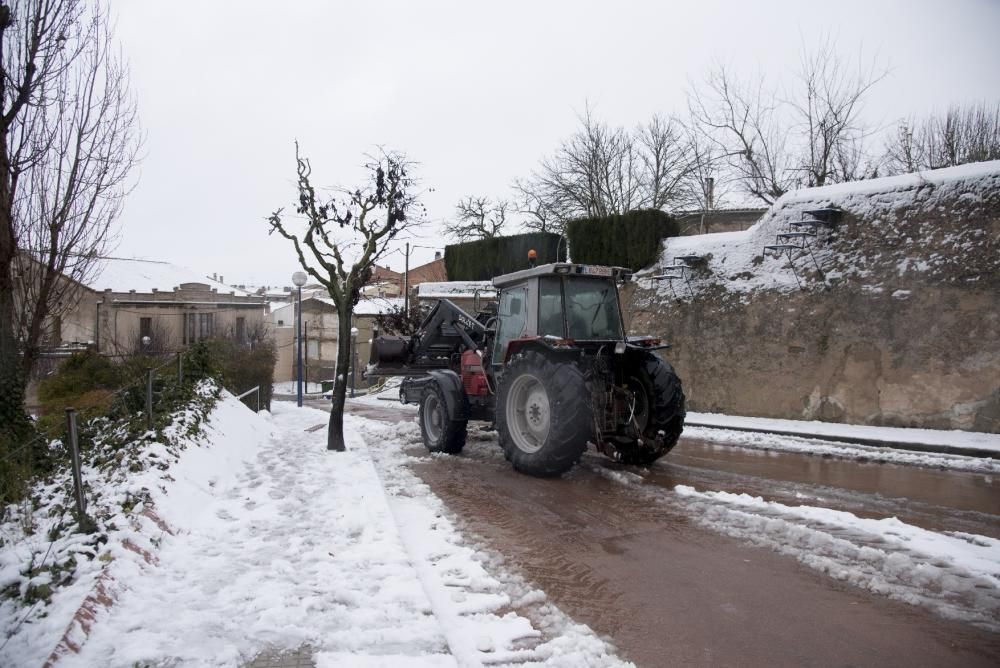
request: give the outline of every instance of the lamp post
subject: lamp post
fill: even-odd
[[[302,371],[302,286],[306,283],[307,277],[305,272],[295,272],[292,276],[292,282],[297,288],[297,309],[296,332],[295,336],[297,343],[297,370],[296,374],[297,388],[297,406],[302,408],[303,402]]]
[[[352,351],[351,362],[351,398],[355,397],[355,386],[357,360],[356,347],[357,336],[359,331],[356,327],[352,327],[350,331]]]

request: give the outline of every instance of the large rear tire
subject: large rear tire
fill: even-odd
[[[467,430],[467,420],[457,420],[450,414],[444,393],[439,383],[431,382],[425,390],[419,405],[418,415],[423,441],[429,452],[441,452],[451,454],[457,454],[461,452],[466,442]]]
[[[535,476],[546,477],[558,475],[570,469],[579,460],[592,436],[592,412],[589,395],[582,373],[575,363],[552,360],[541,353],[532,351],[516,355],[505,370],[499,388],[496,417],[499,440],[506,456],[516,470]]]
[[[650,464],[669,452],[676,444],[682,431],[685,414],[685,399],[680,380],[671,365],[655,354],[647,353],[638,360],[627,380],[628,387],[634,392],[635,408],[634,420],[642,435],[642,443],[637,441],[626,447],[619,448],[622,462],[626,464],[645,465]]]

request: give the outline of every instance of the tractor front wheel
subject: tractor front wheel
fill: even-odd
[[[500,442],[506,457],[518,471],[537,476],[555,476],[569,470],[581,457],[592,434],[592,413],[587,388],[582,374],[576,363],[553,360],[538,352],[529,351],[516,356],[504,371],[498,396],[496,419]]]
[[[439,383],[431,382],[425,390],[420,402],[418,415],[424,444],[430,452],[442,452],[450,454],[457,454],[461,452],[466,442],[467,428],[467,420],[456,420],[449,411],[444,391]]]

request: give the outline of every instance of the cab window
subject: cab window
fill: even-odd
[[[505,358],[508,344],[511,340],[521,337],[524,333],[526,325],[527,288],[515,288],[503,292],[500,299],[498,316],[498,328],[494,347],[493,360],[493,365],[501,365]]]

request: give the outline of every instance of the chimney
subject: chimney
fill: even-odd
[[[439,251],[435,251],[434,258],[436,260],[442,259],[441,258],[441,252]]]

